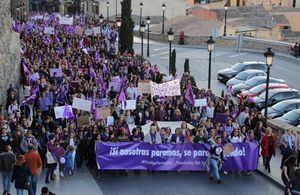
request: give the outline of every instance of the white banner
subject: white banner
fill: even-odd
[[[180,83],[179,79],[177,79],[172,81],[171,81],[160,84],[157,84],[153,82],[151,82],[151,93],[152,97],[157,95],[160,96],[180,96],[181,94],[180,87]]]
[[[195,103],[194,106],[197,107],[207,106],[207,99],[205,98],[203,99],[195,99]]]
[[[125,102],[122,102],[122,109],[125,110],[135,110],[136,108],[136,100],[126,100],[126,104]]]
[[[62,25],[73,25],[73,17],[67,18],[69,17],[62,17],[59,19],[59,23]]]
[[[93,31],[94,35],[102,33],[101,32],[101,31],[100,27],[93,27]]]
[[[91,112],[91,109],[92,101],[87,100],[79,98],[74,97],[76,98],[73,99],[73,102],[72,107],[76,109],[85,110],[83,111]]]
[[[54,34],[54,28],[52,27],[45,27],[44,32],[46,34]]]
[[[84,31],[85,35],[89,36],[93,35],[93,29],[87,28],[89,29],[85,29],[85,33]]]

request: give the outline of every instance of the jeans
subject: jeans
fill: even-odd
[[[216,180],[220,180],[219,169],[218,164],[218,160],[211,158],[210,161],[210,170],[211,168],[210,176],[215,178]]]
[[[268,155],[270,156],[264,157],[265,161],[265,167],[269,172],[270,170],[270,163],[272,156],[273,155]]]
[[[24,195],[24,192],[23,194],[24,190],[25,189],[20,189],[16,188],[17,194],[18,195]]]
[[[5,191],[9,193],[10,191],[11,183],[12,171],[4,171],[3,169],[2,174],[2,178],[4,192]]]
[[[28,194],[31,195],[36,195],[37,183],[38,176],[37,174],[35,175],[30,175],[29,178],[30,185],[28,190]]]
[[[52,179],[54,176],[54,171],[56,170],[57,164],[58,163],[52,163],[54,164],[49,164],[47,165],[48,167],[46,174],[46,179],[44,180],[49,181],[49,175]]]

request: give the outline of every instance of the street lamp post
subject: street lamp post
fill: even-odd
[[[207,42],[207,47],[209,54],[209,62],[208,77],[208,89],[211,89],[211,56],[214,49],[214,46],[215,42],[212,37],[211,35]]]
[[[225,15],[224,28],[224,32],[223,36],[226,36],[227,24],[227,14],[228,8],[228,4],[227,2],[224,6]]]
[[[104,20],[104,18],[102,14],[100,14],[99,19],[100,24],[101,26]]]
[[[162,34],[164,34],[164,24],[165,16],[165,12],[166,6],[164,2],[162,5],[163,15],[162,28]]]
[[[118,52],[120,52],[120,34],[121,20],[120,18],[117,18],[116,21],[118,33]]]
[[[144,21],[142,21],[140,26],[141,40],[141,55],[143,58],[143,38],[145,30],[145,26],[146,26],[144,23]]]
[[[264,116],[267,117],[268,111],[268,100],[269,84],[270,71],[270,67],[271,67],[273,62],[273,58],[275,54],[271,49],[272,48],[268,48],[266,52],[264,54],[265,59],[265,63],[267,67],[267,74],[266,87],[265,104]]]
[[[142,22],[142,15],[143,3],[141,1],[140,6],[140,26]]]
[[[151,20],[149,16],[146,18],[147,28],[147,57],[151,56],[150,55],[149,46],[149,30],[150,32],[149,28]]]
[[[85,13],[84,1],[81,2],[81,6],[82,12],[81,10],[82,16],[83,17]]]
[[[116,0],[116,19],[117,17],[118,11],[117,13],[118,5],[118,0]]]
[[[17,20],[19,20],[19,14],[20,10],[19,6],[16,7],[17,15]]]
[[[107,24],[109,24],[109,8],[110,4],[107,0],[106,7],[107,5]]]
[[[170,29],[167,33],[169,45],[169,74],[171,73],[171,69],[170,71],[171,65],[171,55],[172,43],[174,39],[174,31],[173,33],[172,28],[170,28]]]
[[[95,5],[96,5],[94,1],[92,4],[92,9],[94,16],[94,20],[95,18],[96,9],[94,8],[96,8]]]

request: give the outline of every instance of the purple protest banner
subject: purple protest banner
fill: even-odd
[[[50,76],[53,77],[54,73],[56,73],[58,77],[62,77],[62,69],[60,68],[51,68],[49,69],[50,73]]]
[[[228,119],[228,115],[224,113],[216,113],[215,121],[218,122],[222,123],[226,123],[227,119]]]
[[[97,164],[99,169],[118,169],[116,170],[125,169],[156,170],[162,171],[167,170],[190,170],[201,171],[206,170],[205,166],[205,162],[209,154],[210,145],[204,144],[156,144],[133,142],[123,142],[119,143],[105,142],[96,142],[96,156]],[[234,150],[224,157],[224,163],[221,169],[228,171],[253,170],[257,169],[258,163],[258,146],[256,142],[233,144]]]

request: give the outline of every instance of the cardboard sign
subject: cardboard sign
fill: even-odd
[[[203,99],[195,99],[195,105],[193,106],[198,107],[207,106],[207,99],[205,98]]]
[[[75,34],[80,35],[82,35],[84,31],[82,27],[78,26],[76,26],[75,29]]]
[[[73,100],[73,102],[72,107],[76,109],[85,110],[83,111],[91,112],[92,101],[87,100],[79,98],[76,98],[76,96]]]
[[[151,93],[151,88],[150,81],[139,81],[138,84],[138,91],[143,94],[146,94]]]
[[[90,123],[89,117],[87,116],[80,116],[82,117],[77,117],[77,127],[81,127],[88,126]]]
[[[56,72],[58,77],[62,77],[62,69],[60,68],[50,68],[49,70],[51,78],[52,77],[54,76],[54,72],[55,74]]]
[[[101,32],[100,26],[98,27],[93,27],[93,31],[94,35],[102,33]]]
[[[100,119],[105,119],[111,115],[110,112],[110,107],[103,107],[101,108],[97,108],[100,114],[99,120]]]
[[[45,27],[44,32],[46,34],[51,34],[49,35],[56,34],[54,32],[54,28],[52,27]]]
[[[84,31],[85,35],[89,36],[93,35],[93,29],[87,28],[89,29],[85,29],[85,33]]]
[[[65,106],[57,106],[59,107],[54,107],[55,117],[57,119],[64,118],[64,114]],[[67,105],[71,111],[72,113],[72,106],[71,105]]]

